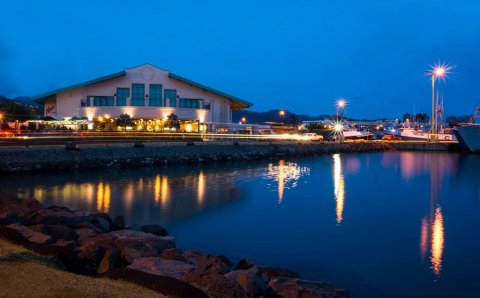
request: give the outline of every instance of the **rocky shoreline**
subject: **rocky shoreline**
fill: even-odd
[[[126,228],[123,217],[119,216],[113,219],[106,213],[89,213],[56,206],[45,207],[35,199],[5,199],[0,199],[0,236],[43,255],[50,256],[58,268],[82,274],[107,277],[133,282],[157,291],[168,296],[183,297],[351,297],[347,291],[336,288],[327,282],[302,280],[297,273],[281,268],[262,266],[244,259],[234,266],[226,256],[218,256],[196,251],[183,251],[176,247],[175,238],[169,235],[167,231],[158,225],[149,225],[136,228]]]
[[[61,147],[0,148],[0,175],[5,175],[23,173],[39,173],[84,170],[150,167],[157,167],[175,164],[192,164],[221,162],[237,160],[263,160],[296,157],[312,156],[325,154],[340,153],[374,152],[395,150],[390,144],[383,142],[369,142],[327,143],[248,143],[208,144],[204,143],[162,144],[150,144],[94,146],[79,147],[78,150],[67,150]]]

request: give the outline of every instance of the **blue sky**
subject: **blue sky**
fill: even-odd
[[[253,110],[261,111],[273,108],[280,108],[299,113],[318,114],[333,113],[335,98],[346,97],[348,101],[347,116],[360,118],[399,117],[405,112],[430,112],[430,80],[424,73],[430,65],[440,61],[456,66],[447,80],[437,85],[444,95],[446,115],[471,114],[480,102],[480,94],[477,87],[480,82],[480,1],[433,1],[427,0],[379,1],[185,1],[39,1],[1,0],[0,5],[0,94],[8,96],[33,95],[148,62],[191,79],[253,102]]]

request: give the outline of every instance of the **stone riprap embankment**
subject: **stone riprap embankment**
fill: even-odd
[[[339,153],[373,152],[394,150],[390,144],[382,142],[321,143],[262,143],[233,145],[233,143],[219,144],[203,143],[199,142],[189,146],[185,144],[150,144],[146,143],[144,147],[136,147],[132,144],[126,145],[82,146],[75,150],[68,150],[60,146],[53,147],[7,148],[0,149],[0,174],[27,173],[37,173],[67,171],[86,169],[131,168],[135,167],[164,166],[170,164],[186,164],[215,162],[239,160],[259,160],[292,157],[312,156],[324,154]]]
[[[138,283],[172,297],[350,297],[349,292],[334,287],[326,282],[301,280],[297,273],[284,269],[257,265],[251,261],[242,260],[234,266],[227,257],[213,255],[196,251],[182,251],[176,247],[175,238],[169,235],[165,229],[155,225],[144,226],[133,229],[126,229],[123,217],[110,218],[107,213],[89,213],[56,206],[46,207],[36,200],[0,199],[0,236],[42,254],[51,256],[52,262],[62,269],[84,274],[88,274],[120,279]]]

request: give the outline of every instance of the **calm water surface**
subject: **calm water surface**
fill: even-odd
[[[245,257],[263,264],[285,267],[298,271],[304,278],[323,278],[349,290],[357,297],[480,297],[480,156],[439,153],[390,152],[358,155],[340,154],[312,158],[284,160],[261,163],[249,163],[110,172],[96,172],[42,176],[24,176],[1,178],[0,187],[2,193],[20,196],[34,196],[46,204],[57,204],[84,210],[97,210],[125,216],[129,224],[157,223],[166,226],[177,239],[177,246],[183,249],[195,249],[226,255],[235,261]]]

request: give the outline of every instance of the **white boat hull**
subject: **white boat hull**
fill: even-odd
[[[427,132],[405,129],[400,134],[401,139],[404,140],[412,140],[425,141],[429,140],[429,135],[431,135]],[[454,140],[456,139],[454,135],[453,134],[437,133],[436,136],[437,140],[442,141],[449,141]]]

